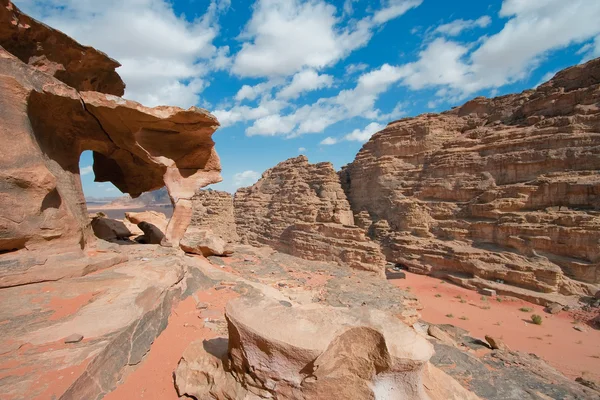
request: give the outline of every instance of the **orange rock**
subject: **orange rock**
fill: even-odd
[[[493,289],[504,289],[502,285],[512,285],[535,292],[593,295],[600,285],[600,215],[600,134],[600,58],[558,73],[551,81],[531,91],[489,99],[479,97],[442,114],[425,114],[392,122],[364,145],[354,160],[340,172],[341,181],[357,220],[380,241],[388,261],[403,264],[412,272],[445,274],[468,285],[478,279],[496,281]]]

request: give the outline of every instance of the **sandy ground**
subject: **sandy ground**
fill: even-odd
[[[214,330],[205,327],[205,323],[215,323],[219,320],[224,324],[224,311],[226,303],[238,295],[227,287],[220,290],[211,289],[204,291],[199,291],[176,305],[169,319],[168,326],[155,341],[146,357],[139,366],[123,377],[123,383],[103,399],[108,400],[138,399],[153,400],[179,400],[174,386],[173,373],[184,351],[190,343],[197,340],[210,339],[217,336]],[[196,309],[197,301],[205,304],[209,307],[203,310]]]
[[[552,315],[544,312],[542,307],[517,299],[500,296],[501,301],[483,296],[475,292],[432,277],[407,273],[407,278],[391,281],[396,285],[404,289],[408,289],[417,296],[424,307],[420,312],[424,321],[437,324],[451,324],[470,331],[472,335],[483,338],[486,334],[502,339],[510,349],[536,354],[570,378],[582,376],[598,381],[600,377],[600,330],[594,329],[583,323],[575,323],[578,314],[568,312]],[[529,321],[532,314],[537,314],[543,317],[543,323],[537,326]],[[574,329],[575,325],[583,327],[584,333]],[[524,312],[519,309],[528,307],[531,311]]]
[[[518,299],[503,297],[498,301],[494,298],[483,298],[480,294],[431,277],[407,273],[407,279],[392,280],[393,284],[417,294],[424,308],[421,312],[423,320],[437,324],[446,323],[455,325],[470,331],[474,336],[483,338],[487,333],[500,338],[512,349],[537,354],[563,373],[572,378],[583,376],[596,380],[600,380],[600,332],[584,324],[577,324],[585,329],[583,333],[574,329],[574,319],[571,313],[563,312],[558,315],[544,313],[543,308]],[[213,338],[217,336],[214,329],[207,328],[205,324],[224,324],[223,316],[226,303],[238,295],[226,286],[220,290],[211,289],[197,292],[175,307],[166,329],[156,340],[142,363],[125,375],[116,390],[106,396],[106,400],[137,399],[166,400],[177,400],[178,396],[174,387],[172,374],[185,348],[193,341]],[[535,313],[543,316],[543,325],[535,325],[529,322],[530,316]],[[197,309],[197,302],[205,303],[208,309]],[[228,266],[222,266],[222,270],[232,272]],[[533,310],[527,312],[519,311],[525,307]]]

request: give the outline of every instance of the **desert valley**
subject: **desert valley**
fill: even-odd
[[[22,12],[11,0],[0,0],[0,400],[57,399],[337,400],[600,399],[600,57],[560,70],[535,88],[494,97],[474,97],[446,111],[392,119],[366,140],[351,162],[337,170],[331,162],[311,162],[305,154],[284,159],[261,174],[254,183],[230,192],[211,187],[222,181],[223,165],[216,146],[234,143],[219,135],[220,118],[202,107],[149,106],[124,98],[126,86],[119,73],[119,62]],[[85,201],[80,155],[92,151],[94,181],[112,183],[125,197]]]

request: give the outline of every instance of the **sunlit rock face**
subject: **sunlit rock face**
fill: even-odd
[[[188,110],[165,106],[150,108],[114,95],[123,93],[124,84],[114,70],[119,64],[98,51],[80,45],[67,36],[24,15],[8,0],[0,0],[0,142],[0,253],[10,253],[0,269],[0,279],[45,262],[40,259],[29,259],[18,251],[46,250],[58,254],[65,248],[82,250],[93,241],[79,175],[79,156],[85,149],[94,151],[94,170],[97,182],[111,182],[123,192],[135,196],[166,186],[176,210],[166,230],[165,243],[177,245],[191,219],[191,199],[199,188],[221,181],[220,164],[211,136],[219,125],[217,119],[205,110],[193,107]]]
[[[362,229],[354,225],[354,220],[350,206],[342,189],[337,175],[331,163],[310,164],[304,155],[284,161],[266,172],[254,186],[237,190],[234,200],[235,219],[238,233],[242,242],[256,246],[267,245],[286,253],[310,260],[333,261],[355,268],[372,271],[382,274],[385,261],[378,245],[367,238]]]
[[[559,72],[553,79],[534,90],[490,99],[480,97],[442,114],[426,114],[393,122],[366,143],[353,161],[339,173],[354,214],[371,236],[379,241],[388,260],[402,264],[412,271],[444,275],[467,286],[490,286],[510,290],[505,284],[539,292],[559,292],[563,294],[594,294],[600,281],[600,59]]]

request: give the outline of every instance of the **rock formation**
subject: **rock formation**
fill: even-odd
[[[467,286],[488,287],[506,293],[528,297],[527,291],[594,295],[600,281],[600,58],[565,70],[537,89],[491,99],[480,97],[450,111],[439,114],[426,114],[393,122],[374,136],[362,147],[355,160],[340,172],[341,181],[357,220],[381,244],[388,261],[401,264],[411,271],[442,275]]]
[[[79,91],[94,91],[119,96],[124,94],[125,85],[115,69],[121,66],[118,62],[110,58],[103,53],[93,48],[81,45],[65,34],[46,25],[24,14],[9,0],[0,0],[0,46],[23,62],[40,71],[52,76]]]
[[[3,144],[0,155],[0,253],[6,253],[0,268],[0,282],[8,275],[17,275],[31,268],[27,252],[46,249],[50,240],[53,244],[52,251],[57,254],[60,249],[82,249],[93,240],[79,176],[79,156],[83,150],[93,150],[96,182],[110,181],[122,191],[134,196],[166,186],[176,209],[167,229],[166,239],[177,246],[191,219],[191,199],[198,188],[220,181],[220,163],[211,137],[219,124],[215,117],[204,110],[193,107],[188,110],[164,106],[150,108],[112,95],[123,93],[123,84],[114,70],[118,64],[101,53],[78,44],[66,36],[24,15],[8,0],[0,0],[0,73],[0,140]]]
[[[345,309],[312,305],[298,306],[258,297],[232,300],[226,309],[229,337],[227,348],[223,339],[210,342],[195,342],[186,350],[175,372],[175,381],[179,394],[201,399],[307,399],[433,399],[477,399],[478,397],[464,389],[445,374],[427,363],[433,353],[432,346],[409,327],[387,313],[366,308]]]
[[[268,245],[280,251],[310,260],[333,261],[355,268],[382,273],[385,262],[378,245],[367,239],[362,229],[354,225],[354,219],[347,200],[334,169],[330,163],[309,164],[306,156],[300,156],[281,163],[264,173],[261,179],[253,186],[236,191],[234,201],[235,219],[239,236],[243,243],[259,246]]]
[[[217,236],[228,242],[238,242],[239,238],[236,231],[236,226],[234,217],[233,198],[231,194],[227,192],[212,190],[201,190],[196,193],[192,199],[192,217],[190,227],[195,227],[201,229],[209,229]]]

